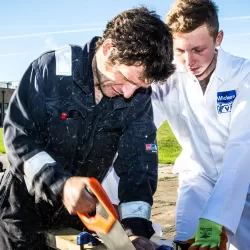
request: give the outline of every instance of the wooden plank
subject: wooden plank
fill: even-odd
[[[80,232],[80,231],[70,228],[66,229],[54,230],[51,230],[47,231],[46,236],[46,242],[48,246],[54,249],[67,250],[78,250],[87,249],[104,250],[107,248],[103,245],[100,245],[95,247],[88,245],[81,246],[77,245],[77,236]]]
[[[99,245],[94,247],[87,245],[81,246],[77,245],[77,236],[80,232],[80,231],[70,228],[66,229],[54,230],[51,230],[46,233],[46,237],[47,245],[55,249],[64,250],[79,250],[86,249],[99,250],[103,250],[108,249],[103,245]],[[172,246],[172,241],[173,240],[164,238],[165,237],[152,236],[151,239],[154,242],[159,245],[163,245]]]

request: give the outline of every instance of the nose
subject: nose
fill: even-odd
[[[190,67],[191,66],[194,64],[194,60],[193,56],[191,52],[186,52],[184,56],[184,58],[186,66]]]
[[[131,84],[125,84],[127,85],[123,85],[122,90],[123,96],[126,98],[130,98],[134,93],[138,87],[138,86]]]

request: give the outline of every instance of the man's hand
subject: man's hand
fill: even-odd
[[[78,212],[81,213],[89,213],[94,211],[95,210],[97,201],[95,197],[90,194],[86,189],[87,183],[87,178],[81,177],[71,177],[65,182],[63,190],[63,203],[70,214],[74,214]]]
[[[189,243],[194,243],[187,249],[192,250],[200,250],[198,249],[209,250],[211,249],[216,250],[225,250],[227,249],[226,244],[228,240],[227,239],[225,228],[221,225],[209,220],[204,219],[200,219],[199,223],[198,228],[194,236],[194,238],[187,241]]]
[[[155,250],[158,246],[158,245],[148,239],[144,237],[138,236],[129,236],[129,237],[133,244],[136,249],[137,250]]]

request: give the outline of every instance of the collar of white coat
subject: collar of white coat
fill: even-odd
[[[232,62],[230,56],[230,54],[226,52],[220,47],[219,49],[218,47],[218,54],[216,68],[214,74],[214,75],[222,81],[224,82],[226,80],[226,76],[230,75],[228,73],[228,72],[232,67]],[[187,72],[185,68],[182,64],[176,62],[176,60],[174,60],[174,64],[176,64],[176,72],[178,73],[182,73]]]

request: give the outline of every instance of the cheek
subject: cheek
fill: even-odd
[[[200,61],[204,63],[205,64],[210,64],[213,59],[214,54],[207,52],[208,53],[204,53],[200,59]]]
[[[115,68],[111,66],[108,64],[106,64],[105,67],[105,76],[109,79],[113,81],[115,80],[117,72],[116,72]]]
[[[185,61],[184,55],[176,55],[175,53],[175,58],[178,62],[183,64]]]
[[[111,81],[115,81],[116,78],[114,72],[110,71],[106,71],[105,74],[106,79],[110,80]]]

